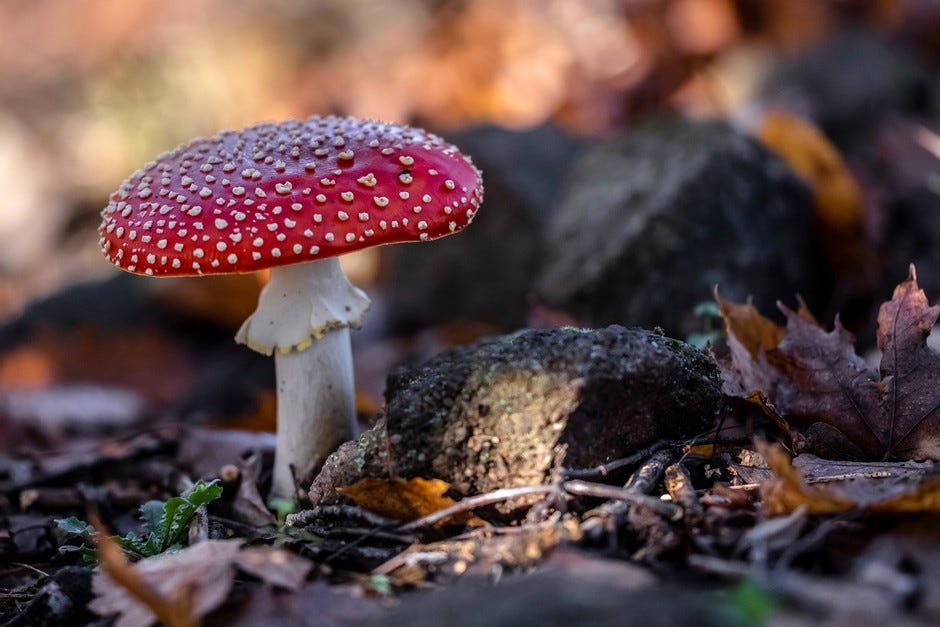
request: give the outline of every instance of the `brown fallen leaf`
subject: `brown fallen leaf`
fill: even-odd
[[[866,459],[940,459],[940,354],[926,346],[926,339],[940,312],[940,306],[929,307],[924,292],[917,286],[915,269],[911,265],[909,277],[896,288],[892,299],[882,305],[878,318],[878,345],[883,355],[879,372],[873,371],[855,351],[854,338],[836,318],[834,330],[825,332],[802,305],[798,312],[779,305],[788,320],[784,334],[776,347],[753,341],[750,328],[767,320],[754,311],[744,318],[728,315],[725,320],[731,352],[722,367],[726,394],[746,399],[756,391],[791,423],[808,426],[820,421],[836,428],[854,444]],[[733,306],[718,300],[723,312]]]
[[[842,289],[851,292],[869,290],[877,279],[877,254],[865,227],[865,208],[860,187],[836,148],[817,127],[809,121],[787,112],[774,110],[764,113],[756,133],[762,144],[782,158],[812,190],[817,239],[823,244],[821,248]]]
[[[825,223],[836,229],[860,228],[863,218],[860,198],[861,194],[858,186],[834,145],[810,122],[784,111],[769,111],[762,118],[757,134],[760,141],[788,163],[795,172],[809,184],[813,191],[817,215]]]
[[[120,614],[115,624],[119,627],[150,624],[158,619],[169,627],[194,627],[199,624],[198,616],[194,611],[194,595],[191,587],[175,590],[172,595],[152,585],[150,581],[130,563],[123,551],[109,534],[97,516],[93,514],[92,521],[96,531],[101,571],[93,579],[93,587],[98,597],[89,604],[90,609],[102,615]],[[123,603],[108,604],[107,599],[102,604],[96,605],[105,596],[98,591],[102,587],[108,591],[114,591],[125,598]],[[111,582],[109,586],[98,585],[103,581]],[[126,608],[122,612],[121,605]],[[112,600],[117,600],[114,594]]]
[[[160,555],[129,565],[117,546],[109,554],[108,539],[102,543],[102,572],[96,574],[93,581],[93,590],[96,597],[89,605],[89,609],[102,616],[116,615],[115,627],[135,627],[152,624],[158,620],[174,626],[196,625],[199,619],[222,605],[227,598],[234,581],[236,570],[241,570],[259,578],[267,583],[292,590],[299,590],[312,564],[307,560],[283,550],[266,547],[243,547],[241,540],[207,540],[174,553]]]
[[[759,445],[758,449],[765,458],[775,478],[761,483],[761,493],[765,511],[772,516],[787,514],[801,507],[811,514],[832,513],[858,508],[881,513],[940,512],[940,473],[935,465],[927,463],[881,463],[839,462],[803,455],[792,460],[779,446]]]
[[[413,521],[455,504],[454,499],[443,495],[451,487],[445,482],[438,479],[425,479],[418,477],[406,480],[401,478],[390,479],[366,477],[340,490],[341,494],[365,509],[389,518],[406,522]],[[486,524],[471,513],[465,512],[453,516],[438,523],[478,526]]]

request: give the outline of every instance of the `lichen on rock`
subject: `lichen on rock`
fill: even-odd
[[[654,440],[692,437],[713,426],[720,403],[720,381],[716,364],[706,354],[682,342],[649,331],[615,326],[594,330],[573,329],[531,330],[487,339],[443,353],[420,367],[399,370],[389,377],[384,414],[378,424],[357,441],[346,443],[328,462],[309,492],[314,504],[336,501],[337,489],[363,476],[418,476],[444,480],[463,495],[480,494],[497,488],[542,483],[563,467],[590,467],[623,457]]]

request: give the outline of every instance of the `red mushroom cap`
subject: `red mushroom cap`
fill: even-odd
[[[227,131],[210,138],[200,138],[162,155],[128,178],[111,197],[99,229],[102,252],[120,269],[140,274],[167,276],[244,272],[325,258],[381,244],[434,239],[461,230],[473,219],[483,197],[481,174],[456,147],[421,129],[350,118],[313,116],[306,120],[259,124],[237,132]]]

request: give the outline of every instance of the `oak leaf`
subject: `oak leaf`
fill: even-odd
[[[882,356],[879,370],[874,370],[855,352],[854,337],[836,320],[832,331],[826,331],[814,320],[803,304],[797,312],[779,304],[788,322],[779,340],[766,328],[769,321],[752,308],[719,301],[727,332],[730,355],[722,366],[726,394],[746,399],[758,394],[792,424],[803,427],[822,422],[837,429],[869,459],[940,459],[940,354],[927,346],[926,340],[940,312],[940,306],[929,306],[924,292],[917,286],[915,269],[911,265],[909,277],[896,287],[892,299],[880,306],[877,340]]]

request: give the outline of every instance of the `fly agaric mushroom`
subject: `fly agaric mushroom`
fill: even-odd
[[[304,479],[341,443],[355,436],[356,424],[349,327],[357,328],[370,303],[365,293],[350,284],[339,266],[337,255],[389,243],[430,240],[459,231],[469,224],[479,208],[483,192],[480,171],[454,146],[421,129],[350,118],[314,116],[306,120],[259,124],[238,132],[226,131],[211,138],[198,138],[154,160],[129,177],[111,197],[99,229],[101,250],[113,264],[128,272],[156,276],[187,276],[272,270],[256,309],[237,333],[236,340],[266,355],[275,354],[277,378],[277,441],[272,494],[289,498],[296,495],[295,475]]]

